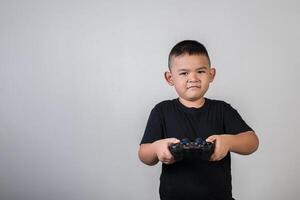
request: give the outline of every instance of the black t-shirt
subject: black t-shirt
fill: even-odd
[[[170,138],[174,137],[178,139],[188,138],[192,140],[200,136],[204,140],[211,135],[220,134],[235,134],[252,130],[244,121],[235,109],[225,102],[206,98],[204,105],[200,108],[189,108],[183,105],[178,99],[164,101],[158,104],[153,108],[149,117],[141,144],[150,143],[165,138]],[[160,186],[159,190],[161,199],[187,199],[191,200],[195,199],[200,200],[227,200],[232,199],[231,174],[230,153],[228,153],[225,158],[219,161],[204,161],[195,159],[176,162],[170,165],[162,164],[162,172],[160,178]]]

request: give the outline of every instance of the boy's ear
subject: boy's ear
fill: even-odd
[[[213,82],[214,79],[216,74],[216,69],[212,67],[212,68],[209,69],[210,77],[210,82]]]
[[[165,79],[171,87],[172,86],[174,85],[172,77],[172,74],[168,71],[167,70],[164,74]]]

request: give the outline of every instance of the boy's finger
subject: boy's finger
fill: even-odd
[[[213,161],[217,161],[217,156],[214,152],[214,155],[213,153],[210,160]]]
[[[168,159],[168,160],[172,159],[173,156],[172,155],[170,151],[168,150],[166,150],[163,155],[164,159]]]
[[[175,163],[175,160],[173,159],[169,161],[169,164],[171,164]]]

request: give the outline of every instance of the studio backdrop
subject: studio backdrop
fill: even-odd
[[[115,1],[70,1],[0,0],[0,200],[114,200],[118,199],[139,200],[159,199],[158,190],[161,164],[152,167],[144,165],[139,161],[137,153],[150,111],[156,103],[168,99],[176,98],[176,94],[164,79],[163,74],[166,70],[169,51],[177,42],[187,39],[197,40],[206,46],[217,73],[206,97],[230,102],[260,137],[260,146],[258,151],[248,156],[232,155],[233,197],[242,200],[295,200],[300,198],[299,151],[300,144],[299,127],[299,90],[298,86],[300,61],[299,57],[300,35],[300,2],[295,0],[280,1],[262,0],[240,1],[235,0],[225,1]]]

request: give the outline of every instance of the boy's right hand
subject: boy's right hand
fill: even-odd
[[[155,150],[155,152],[157,156],[159,161],[163,162],[165,164],[171,164],[175,162],[175,160],[173,156],[172,155],[169,150],[169,146],[172,144],[178,143],[181,141],[175,138],[167,138],[165,139],[158,140],[153,143]]]

